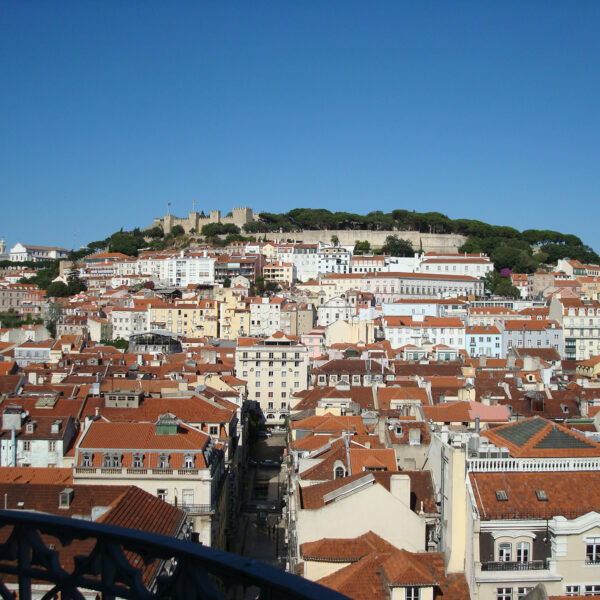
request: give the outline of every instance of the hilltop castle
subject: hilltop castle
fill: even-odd
[[[199,234],[203,226],[212,223],[233,224],[241,228],[247,223],[257,220],[257,215],[253,214],[253,209],[248,207],[235,207],[226,216],[222,216],[220,210],[211,210],[208,217],[204,213],[192,212],[186,217],[177,217],[171,214],[167,214],[162,218],[154,218],[153,226],[161,226],[165,234],[169,233],[175,225],[181,225],[188,234],[192,229]]]

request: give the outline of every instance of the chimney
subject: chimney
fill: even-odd
[[[410,477],[405,474],[398,473],[396,474],[392,474],[390,478],[390,493],[397,499],[406,505],[410,507],[410,496],[411,486]]]

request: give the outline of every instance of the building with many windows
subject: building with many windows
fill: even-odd
[[[248,399],[255,402],[260,408],[268,425],[277,425],[283,423],[289,414],[290,404],[293,394],[307,388],[309,368],[307,348],[299,342],[299,338],[278,332],[264,339],[248,338],[239,338],[235,354],[236,377],[247,382]]]
[[[562,326],[564,333],[564,347],[561,355],[570,360],[587,360],[593,356],[600,354],[600,302],[592,300],[582,300],[578,298],[561,298],[555,295],[550,302],[550,318],[554,319]]]
[[[9,259],[13,262],[22,262],[31,261],[36,262],[48,260],[53,260],[68,257],[69,251],[63,248],[39,246],[22,244],[20,242],[11,248],[9,255]]]

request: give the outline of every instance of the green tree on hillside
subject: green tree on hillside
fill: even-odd
[[[401,239],[396,235],[391,235],[386,237],[385,243],[381,250],[383,254],[387,254],[391,256],[400,257],[409,257],[414,255],[414,250],[411,242],[407,240]]]

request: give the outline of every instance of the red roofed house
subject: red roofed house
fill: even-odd
[[[217,448],[208,434],[181,423],[171,414],[167,413],[160,416],[156,423],[108,422],[101,419],[91,421],[76,445],[75,454],[74,483],[83,484],[120,485],[131,482],[162,500],[181,507],[190,515],[198,541],[208,546],[225,547],[226,497],[221,479],[222,474],[223,452]]]
[[[467,514],[472,516],[474,521],[467,520],[467,556],[473,556],[473,562],[466,561],[466,574],[474,598],[518,598],[542,581],[551,595],[592,595],[600,593],[600,444],[571,429],[542,418],[535,417],[492,428],[482,433],[478,444],[469,447],[467,461]]]
[[[384,337],[389,340],[393,348],[400,348],[409,344],[420,346],[427,344],[443,344],[454,348],[465,349],[465,324],[458,318],[431,317],[424,315],[413,315],[412,317],[390,316],[383,316],[381,320]]]
[[[298,557],[301,546],[307,542],[314,542],[323,538],[356,537],[371,531],[390,543],[400,548],[421,552],[427,550],[439,516],[433,493],[433,485],[429,471],[376,471],[368,472],[360,471],[354,475],[311,485],[295,486],[295,492],[290,499],[292,557]],[[291,567],[295,568],[295,559]]]

